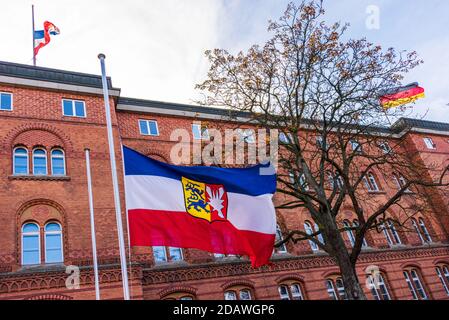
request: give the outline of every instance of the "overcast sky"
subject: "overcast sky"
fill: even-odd
[[[247,49],[251,44],[264,42],[268,36],[266,29],[268,19],[277,19],[283,12],[288,1],[282,0],[53,0],[2,0],[0,12],[0,60],[28,64],[32,64],[31,2],[35,4],[36,16],[36,29],[41,28],[43,21],[49,20],[61,29],[61,35],[52,38],[52,42],[39,53],[38,66],[98,74],[100,69],[97,54],[101,52],[106,54],[108,75],[112,77],[114,86],[122,88],[122,96],[185,103],[190,103],[199,96],[193,87],[204,79],[208,66],[204,53],[205,49],[224,48],[234,52]],[[426,90],[427,98],[419,101],[414,107],[415,116],[426,115],[425,119],[449,122],[449,0],[326,0],[327,22],[341,21],[351,23],[348,34],[355,38],[366,37],[371,41],[386,47],[392,46],[398,49],[416,50],[425,61],[423,65],[407,75],[407,82],[419,82]],[[368,15],[366,11],[369,5],[376,5],[380,10],[380,29],[367,29],[366,22]]]

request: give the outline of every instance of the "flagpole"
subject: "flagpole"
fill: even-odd
[[[33,47],[32,45],[33,51],[33,66],[36,66],[36,62],[35,47],[35,28],[34,11],[34,3],[32,6],[32,29],[33,35],[32,33]]]
[[[100,300],[99,278],[98,271],[97,253],[96,240],[95,226],[94,211],[93,203],[92,186],[91,174],[90,163],[90,150],[85,148],[86,165],[88,185],[89,206],[90,212],[91,233],[92,245],[93,258],[94,272],[95,286],[96,300]]]
[[[119,190],[117,172],[115,153],[114,140],[113,136],[111,115],[109,99],[108,86],[105,67],[105,54],[99,54],[98,57],[101,64],[102,78],[103,92],[107,126],[108,139],[112,176],[115,207],[119,246],[122,280],[124,299],[129,300],[130,298],[129,293],[128,278],[125,247],[124,240],[122,219],[121,212],[121,208]]]

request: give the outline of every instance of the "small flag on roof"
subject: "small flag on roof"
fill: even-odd
[[[418,83],[417,82],[401,87],[390,90],[388,93],[381,96],[380,101],[381,104],[384,109],[387,109],[414,102],[419,99],[425,97],[425,92],[424,88],[420,87]]]
[[[60,34],[60,30],[52,23],[48,21],[44,21],[44,30],[35,31],[34,34],[34,53],[35,57],[38,54],[39,50],[51,42],[51,35],[56,35]]]

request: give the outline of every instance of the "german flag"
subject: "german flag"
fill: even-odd
[[[425,97],[424,88],[419,87],[418,83],[413,83],[406,86],[390,90],[390,92],[380,97],[380,103],[384,109],[387,109],[414,102],[419,99]]]

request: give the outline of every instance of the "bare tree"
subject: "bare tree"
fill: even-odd
[[[400,86],[405,73],[422,63],[415,52],[399,52],[392,48],[386,50],[363,39],[345,41],[348,25],[337,23],[329,25],[323,21],[324,13],[322,1],[312,0],[296,5],[291,3],[278,22],[270,22],[268,30],[273,37],[262,46],[254,45],[248,51],[233,54],[221,49],[205,52],[211,64],[207,80],[196,86],[205,93],[204,105],[224,107],[250,115],[250,122],[266,129],[276,128],[282,132],[282,144],[279,152],[278,197],[278,208],[306,212],[319,228],[314,231],[290,230],[278,247],[288,241],[311,241],[335,259],[340,269],[348,299],[366,299],[356,274],[355,267],[368,231],[373,230],[380,232],[386,227],[386,221],[400,226],[417,213],[429,214],[427,200],[417,194],[435,187],[449,185],[446,176],[448,168],[439,168],[438,175],[429,176],[429,167],[412,161],[402,139],[390,127],[390,119],[403,115],[405,111],[399,108],[386,111],[379,104],[379,97],[392,88]],[[397,180],[394,191],[377,196],[371,195],[379,190],[374,176],[382,173]],[[342,207],[350,205],[358,222],[355,226],[341,225]],[[349,231],[354,232],[355,240],[351,249],[345,243],[343,234]],[[395,218],[388,213],[397,212]]]

